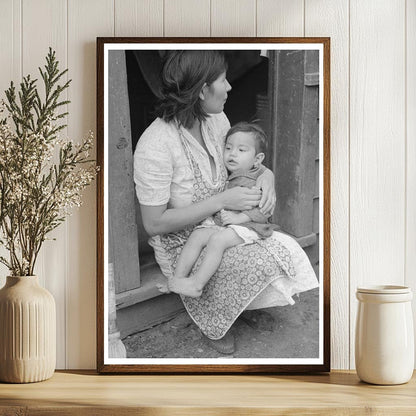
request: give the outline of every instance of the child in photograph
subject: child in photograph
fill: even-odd
[[[279,227],[269,222],[269,218],[261,213],[259,207],[239,212],[226,210],[222,210],[213,217],[209,217],[199,226],[194,229],[182,250],[177,262],[174,276],[170,278],[167,287],[169,291],[192,297],[197,297],[201,296],[203,288],[219,267],[225,250],[241,244],[250,244],[259,239],[268,237]],[[250,188],[255,186],[257,178],[264,172],[265,168],[262,163],[265,157],[266,137],[262,129],[255,124],[243,122],[235,125],[228,131],[225,139],[224,162],[229,174],[227,182],[227,188],[241,186]],[[205,246],[206,252],[199,268],[193,275],[189,276],[194,265]]]

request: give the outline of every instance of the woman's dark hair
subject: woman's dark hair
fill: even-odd
[[[179,123],[185,127],[190,128],[196,119],[201,121],[207,118],[208,114],[202,109],[199,97],[199,95],[205,82],[208,85],[212,84],[227,68],[224,56],[221,52],[210,50],[182,50],[180,51],[169,51],[166,56],[162,71],[162,83],[160,93],[160,100],[158,108],[158,115],[166,121],[177,119]]]
[[[253,135],[255,142],[255,146],[256,154],[261,153],[259,152],[265,153],[267,149],[267,140],[266,135],[263,129],[258,125],[253,123],[243,122],[239,122],[231,127],[228,131],[225,138],[225,143],[229,137],[234,133],[241,132],[250,133]]]

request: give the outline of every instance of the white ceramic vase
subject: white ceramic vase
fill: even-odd
[[[355,361],[357,374],[362,381],[369,383],[383,385],[403,384],[411,379],[414,367],[414,342],[413,319],[411,306],[412,294],[410,288],[402,286],[375,286],[367,288],[358,288],[356,295],[359,301],[357,318],[355,348]]]
[[[56,364],[56,314],[54,298],[47,290],[39,286],[37,276],[24,276],[20,277],[8,276],[5,285],[0,291],[0,381],[12,383],[23,383],[36,382],[48,379],[53,375]]]

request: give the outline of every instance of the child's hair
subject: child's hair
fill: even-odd
[[[267,149],[267,140],[266,135],[262,128],[258,125],[253,123],[243,122],[239,122],[231,127],[226,134],[225,141],[233,134],[239,132],[252,133],[255,141],[255,146],[256,154],[261,153],[261,152],[265,153]]]

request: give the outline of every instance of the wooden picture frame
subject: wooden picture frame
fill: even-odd
[[[100,373],[292,373],[330,372],[330,38],[97,38],[97,162],[100,167],[97,190],[97,368]],[[231,103],[224,109],[232,124],[249,116],[256,109],[256,122],[262,125],[269,139],[269,148],[264,162],[275,174],[277,202],[273,220],[281,226],[281,234],[293,236],[304,249],[319,281],[316,288],[294,296],[295,305],[266,309],[280,316],[279,322],[274,321],[270,334],[260,331],[244,344],[247,351],[255,351],[259,342],[268,351],[246,357],[208,354],[209,346],[182,357],[171,357],[180,346],[168,352],[147,351],[157,341],[140,341],[153,331],[154,336],[168,337],[166,320],[184,317],[194,337],[203,336],[185,312],[177,315],[183,305],[177,294],[161,294],[155,284],[166,281],[151,252],[140,251],[147,244],[133,181],[133,152],[140,134],[150,123],[158,86],[163,50],[222,50],[229,59],[227,77],[232,71],[236,87]],[[298,264],[298,252],[290,250],[289,261]],[[287,339],[285,351],[280,341]],[[241,334],[246,334],[245,327],[240,325]],[[287,272],[278,279],[289,279]]]

